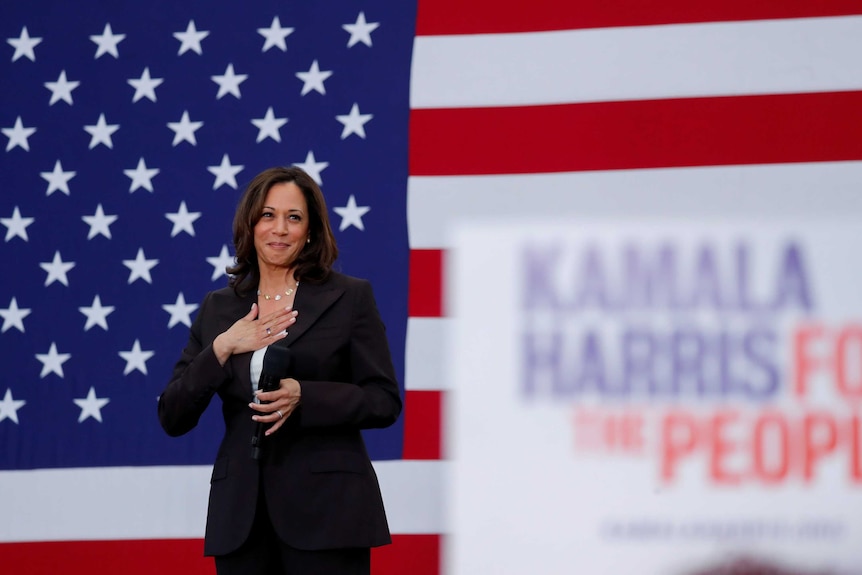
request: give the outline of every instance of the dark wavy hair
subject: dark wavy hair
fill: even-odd
[[[244,294],[258,285],[260,277],[257,255],[254,243],[254,228],[261,217],[267,193],[274,185],[284,182],[293,182],[302,192],[307,203],[310,243],[305,244],[293,263],[295,276],[298,281],[316,283],[322,282],[327,278],[338,255],[338,248],[330,224],[324,196],[315,181],[302,169],[294,166],[269,168],[256,176],[249,184],[239,202],[233,224],[233,240],[236,256],[236,264],[226,270],[231,276],[229,284],[237,294]]]

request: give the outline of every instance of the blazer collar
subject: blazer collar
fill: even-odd
[[[334,304],[344,293],[344,288],[334,285],[331,281],[321,284],[301,283],[296,293],[293,306],[298,312],[296,322],[288,330],[288,335],[277,343],[280,345],[290,346],[315,324],[324,312]]]

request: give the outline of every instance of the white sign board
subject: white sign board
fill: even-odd
[[[705,222],[607,220],[561,224],[510,222],[466,226],[457,232],[447,272],[452,328],[448,351],[453,390],[447,406],[446,445],[452,468],[445,566],[450,575],[587,573],[694,574],[744,561],[803,572],[828,569],[856,572],[862,567],[862,316],[862,226],[849,222]]]

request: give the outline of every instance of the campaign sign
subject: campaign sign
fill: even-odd
[[[453,575],[558,573],[668,575],[716,573],[742,563],[783,573],[862,573],[862,260],[862,225],[843,221],[702,222],[613,220],[598,222],[487,223],[458,230],[447,271],[451,331],[447,349],[452,389],[446,408],[446,450],[451,461],[449,527],[445,551],[446,572]]]

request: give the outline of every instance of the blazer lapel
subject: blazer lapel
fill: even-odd
[[[344,294],[344,289],[328,282],[323,284],[301,284],[296,294],[293,307],[299,312],[296,321],[292,327],[288,329],[288,335],[277,343],[279,345],[290,346],[306,332],[321,316],[331,306]]]

